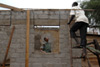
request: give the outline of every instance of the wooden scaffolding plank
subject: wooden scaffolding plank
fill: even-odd
[[[29,67],[29,35],[30,23],[30,10],[27,10],[27,22],[26,35],[26,58],[25,63],[25,67]]]
[[[0,3],[0,7],[6,8],[16,11],[23,11],[23,9],[21,9],[11,6]]]
[[[3,66],[1,67],[5,67],[5,65],[8,54],[10,47],[11,42],[13,35],[15,28],[15,26],[13,26],[12,31],[10,37],[8,44],[8,46],[6,52],[3,63]]]

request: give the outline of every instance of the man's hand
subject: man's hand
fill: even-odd
[[[72,21],[74,19],[75,15],[71,15],[71,17],[68,23],[67,22],[68,26]]]

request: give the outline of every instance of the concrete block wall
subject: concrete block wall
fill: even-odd
[[[29,67],[70,67],[70,50],[69,37],[69,33],[68,26],[66,24],[68,19],[69,11],[63,10],[59,11],[61,10],[51,10],[53,11],[48,10],[44,11],[44,10],[33,11],[32,9],[31,14],[31,20],[30,33],[30,37],[29,54]],[[10,50],[9,53],[9,57],[7,58],[10,58],[10,67],[25,67],[25,51],[26,45],[25,47],[26,43],[26,12],[13,12],[12,15],[12,25],[15,25],[15,29],[13,37],[11,44]],[[59,30],[59,48],[60,52],[58,53],[45,54],[36,52],[34,50],[34,30],[33,25],[32,25],[35,20],[35,25],[60,25]],[[12,26],[7,26],[9,27],[2,26],[4,27],[0,27],[1,31],[0,29],[0,36],[3,38],[0,38],[0,44],[1,42],[0,49],[0,54],[1,64],[4,57],[4,54],[6,49],[3,48],[7,47],[7,45],[9,38]],[[75,61],[74,67],[81,67],[81,60],[75,60],[74,63]],[[59,21],[59,17],[60,19],[60,24]],[[77,53],[76,51],[75,55]],[[56,23],[53,22],[58,22]],[[4,44],[6,45],[3,45]]]
[[[59,25],[60,20],[66,20],[68,18],[69,12],[70,11],[60,10],[31,10],[30,18],[31,20],[31,24],[38,25],[44,25],[48,26],[53,25]],[[0,25],[9,25],[10,23],[10,17],[13,25],[25,24],[26,20],[26,11],[19,12],[17,11],[0,11]]]

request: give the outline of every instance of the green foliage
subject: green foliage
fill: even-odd
[[[98,25],[96,24],[100,24],[100,0],[91,0],[87,2],[82,2],[81,5],[82,8],[85,9],[94,9],[94,11],[86,11],[86,14],[89,19],[90,23],[90,24],[94,25],[94,24]]]

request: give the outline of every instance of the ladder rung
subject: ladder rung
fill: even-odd
[[[83,49],[83,47],[73,46],[72,45],[72,49]]]

